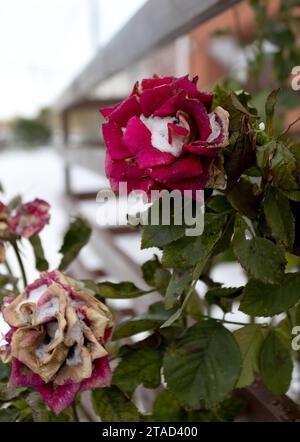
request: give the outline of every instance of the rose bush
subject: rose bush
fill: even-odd
[[[0,348],[0,354],[3,362],[11,362],[12,369],[9,381],[9,386],[33,386],[52,410],[57,414],[72,404],[77,392],[95,388],[109,386],[111,381],[111,372],[105,347],[111,333],[112,325],[111,314],[106,306],[91,296],[78,284],[72,279],[65,276],[57,271],[40,274],[40,278],[28,286],[21,295],[4,299],[4,306],[2,310],[3,318],[10,327]]]
[[[219,156],[221,148],[228,144],[228,133],[229,117],[228,112],[219,106],[211,111],[213,94],[201,92],[197,89],[197,76],[191,80],[186,76],[179,78],[170,77],[145,79],[136,84],[130,96],[114,107],[101,109],[102,114],[106,120],[103,126],[103,135],[107,147],[106,158],[106,173],[110,181],[113,190],[117,191],[120,182],[126,182],[128,193],[132,190],[142,190],[148,193],[153,189],[175,189],[181,191],[187,190],[194,191],[204,189],[210,180],[214,180],[223,185],[221,162],[218,161],[219,168],[214,168],[214,159]]]

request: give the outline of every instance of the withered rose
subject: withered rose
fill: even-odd
[[[215,179],[219,185],[224,184],[219,172],[223,168],[220,159],[221,148],[228,144],[229,113],[220,107],[211,110],[213,94],[199,91],[196,85],[197,78],[190,80],[187,76],[179,78],[170,77],[145,79],[136,84],[130,96],[114,107],[101,109],[101,113],[107,121],[103,124],[103,134],[107,149],[106,156],[106,173],[113,189],[117,192],[120,182],[126,182],[128,192],[135,190],[144,190],[149,194],[152,189],[176,189],[180,191],[189,190],[194,191],[203,189]]]
[[[110,385],[111,379],[111,372],[105,346],[110,336],[112,327],[112,317],[107,307],[85,291],[79,283],[57,271],[42,273],[40,278],[26,288],[24,293],[13,299],[7,299],[2,311],[3,317],[10,328],[1,344],[0,352],[3,362],[12,362],[12,368],[9,384],[13,386],[33,386],[52,410],[58,414],[72,403],[77,392]]]
[[[45,201],[40,199],[36,199],[32,201],[21,205],[17,209],[16,214],[8,218],[8,222],[9,232],[12,234],[28,238],[39,233],[43,229],[45,225],[49,223],[50,217],[49,213],[50,205]]]

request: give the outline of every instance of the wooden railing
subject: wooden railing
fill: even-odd
[[[105,80],[123,70],[146,55],[190,31],[195,27],[216,16],[241,0],[149,0],[114,38],[104,48],[100,49],[94,58],[72,82],[56,102],[55,109],[61,114],[65,148],[61,150],[65,163],[66,189],[67,201],[73,212],[79,210],[80,201],[92,198],[95,202],[96,192],[72,192],[72,167],[77,164],[103,176],[105,151],[99,147],[92,149],[88,147],[72,147],[70,140],[70,114],[75,110],[95,106],[102,106],[115,103],[114,98],[104,101],[93,96],[93,91]],[[91,271],[81,259],[74,264],[73,272],[83,278],[93,277],[110,276],[120,280],[124,279],[131,280],[140,285],[144,284],[136,264],[117,244],[116,238],[120,235],[131,234],[127,229],[101,228],[94,225],[91,247],[101,255],[102,261],[101,268]],[[237,391],[237,395],[247,401],[247,408],[244,414],[237,420],[250,421],[264,420],[269,421],[300,421],[300,408],[286,396],[276,397],[269,392],[261,382],[257,381],[254,385],[249,388]],[[131,306],[131,313],[139,313],[145,310],[144,300],[136,301]]]

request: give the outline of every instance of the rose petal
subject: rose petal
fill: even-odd
[[[144,116],[148,117],[154,113],[154,111],[160,108],[162,104],[172,96],[172,90],[171,86],[167,84],[163,84],[163,85],[149,89],[144,90],[141,95],[140,100],[142,112]]]
[[[109,360],[107,356],[94,361],[94,368],[91,377],[82,381],[80,385],[80,391],[90,390],[96,388],[107,387],[111,385],[112,374],[111,369],[109,364]]]
[[[107,177],[119,181],[126,181],[132,178],[138,178],[143,176],[143,170],[138,167],[136,160],[132,158],[127,160],[113,161],[107,152],[106,157],[105,168]]]
[[[174,81],[174,77],[168,76],[166,77],[156,77],[145,79],[142,80],[141,84],[142,90],[149,89],[171,83]]]
[[[110,121],[102,125],[103,136],[108,151],[112,159],[117,160],[126,158],[130,156],[130,152],[123,143],[122,139],[123,135],[122,128],[112,121]]]
[[[196,85],[197,83],[198,77],[194,77],[193,81],[190,80],[188,75],[187,75],[177,79],[174,83],[174,88],[175,90],[182,89],[186,91],[188,96],[191,98],[195,98],[199,100],[203,103],[205,107],[209,110],[211,106],[213,100],[214,94],[206,92],[199,91]]]
[[[119,104],[119,103],[113,106],[107,107],[106,107],[99,109],[99,111],[105,119],[106,118],[116,109],[116,108]]]
[[[117,106],[109,116],[109,121],[113,121],[118,125],[122,127],[126,127],[128,120],[134,116],[139,116],[141,113],[141,107],[136,95],[131,95]]]
[[[45,384],[38,374],[34,373],[17,359],[16,358],[12,358],[11,374],[9,380],[9,385],[14,386],[37,386]]]
[[[70,406],[73,402],[75,398],[76,394],[80,388],[80,384],[71,383],[69,384],[54,387],[53,383],[47,383],[49,384],[40,385],[36,387],[37,392],[39,393],[43,400],[51,409],[58,416],[62,411]]]
[[[177,124],[172,123],[168,123],[168,140],[169,144],[172,144],[173,137],[174,135],[177,136],[184,138],[189,135],[189,131],[186,127],[180,126]]]
[[[186,97],[185,92],[181,92],[167,100],[158,110],[154,112],[154,116],[164,117],[172,115],[176,115],[176,112],[180,110],[185,112],[192,117],[198,129],[199,133],[199,139],[203,140],[207,139],[211,132],[210,122],[207,111],[202,103],[194,99],[190,99]]]
[[[218,155],[220,151],[220,149],[218,148],[209,146],[206,142],[193,142],[195,143],[188,144],[184,144],[183,147],[183,152],[189,152],[203,156],[214,157]]]
[[[162,152],[152,146],[151,141],[151,133],[149,130],[140,119],[136,117],[132,117],[129,121],[123,138],[124,143],[134,156],[136,155],[138,164],[141,169],[158,165],[169,164],[175,161],[176,157],[171,154],[164,152]]]
[[[151,170],[150,175],[154,179],[162,183],[168,184],[173,182],[180,181],[187,178],[197,177],[201,174],[203,169],[200,158],[194,155],[190,155],[182,158],[180,158],[170,165],[155,167]]]

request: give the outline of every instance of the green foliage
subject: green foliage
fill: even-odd
[[[128,396],[132,396],[137,386],[142,384],[146,388],[154,389],[160,385],[161,381],[161,371],[163,352],[156,339],[150,338],[131,346],[122,346],[118,354],[121,360],[114,372],[113,379],[113,383],[123,391]]]
[[[87,221],[81,218],[77,217],[70,225],[64,237],[62,245],[59,252],[63,255],[59,268],[62,271],[66,269],[78,255],[81,249],[86,245],[90,238],[91,234],[91,228],[87,222]]]
[[[291,357],[291,352],[289,347],[289,343],[285,342],[277,330],[272,330],[265,340],[260,353],[259,362],[259,366],[261,375],[268,388],[276,395],[284,394],[288,390],[291,380],[293,365]]]
[[[130,320],[125,321],[120,323],[115,329],[113,336],[113,340],[119,339],[134,335],[141,332],[157,329],[174,313],[174,309],[169,310],[165,310],[163,303],[158,302],[151,305],[148,312],[142,315],[137,316]]]
[[[94,390],[92,394],[93,405],[96,412],[100,417],[102,422],[136,422],[140,420],[140,416],[138,410],[132,401],[127,398],[116,386],[111,386],[113,387],[98,389]]]
[[[34,252],[36,263],[35,262],[36,269],[40,271],[44,271],[48,270],[49,265],[45,257],[43,247],[39,236],[38,235],[34,235],[29,238],[29,240],[32,246]]]
[[[199,407],[203,399],[208,407],[224,399],[234,386],[238,378],[241,367],[241,356],[238,346],[231,333],[218,322],[211,320],[207,320],[198,323],[186,330],[181,338],[170,346],[164,357],[164,374],[167,384],[170,389],[177,397],[181,403],[189,407],[194,408]]]
[[[250,280],[244,288],[242,302],[241,300],[240,310],[250,315],[268,317],[284,312],[297,303],[300,297],[299,287],[300,281],[300,273],[289,273],[281,276],[280,282],[276,284],[270,284],[255,280]]]
[[[50,142],[51,138],[51,131],[48,126],[38,119],[33,119],[19,118],[16,122],[14,128],[14,134],[17,141],[29,145],[37,145],[46,144]]]
[[[93,290],[94,289],[96,294],[101,298],[122,299],[124,298],[129,299],[138,297],[149,293],[149,291],[141,290],[134,284],[130,282],[115,283],[109,282],[98,283],[91,284],[91,281],[84,281],[85,285],[89,288]]]
[[[261,325],[257,324],[250,324],[241,328],[234,332],[234,336],[237,341],[239,345],[242,357],[242,369],[236,387],[241,388],[246,387],[250,385],[254,382],[256,374],[259,372],[259,357],[265,334],[263,329]]]

